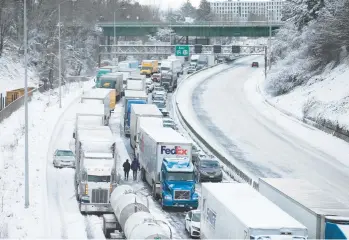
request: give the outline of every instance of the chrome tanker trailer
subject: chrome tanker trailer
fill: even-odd
[[[114,214],[103,214],[103,231],[106,238],[147,239],[172,239],[172,234],[171,229],[165,222],[155,219],[149,211],[148,203],[143,200],[145,198],[138,195],[131,186],[125,185],[120,185],[116,188],[115,188],[111,195],[110,201]]]

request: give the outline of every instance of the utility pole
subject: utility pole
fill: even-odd
[[[269,19],[268,17],[269,23],[269,32],[268,47],[269,48],[268,53],[269,71],[271,68],[271,42],[272,32],[271,17],[272,10],[270,9],[268,9],[269,13]]]
[[[29,167],[28,148],[28,78],[27,74],[28,66],[27,61],[28,63],[27,52],[27,4],[26,6],[27,2],[28,1],[24,0],[24,47],[25,67],[25,92],[24,96],[25,108],[25,208],[29,208]]]

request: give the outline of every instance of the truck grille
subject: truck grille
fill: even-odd
[[[92,189],[92,203],[108,203],[108,190],[106,189]]]
[[[174,199],[177,200],[190,200],[190,191],[188,190],[175,190],[174,193]]]

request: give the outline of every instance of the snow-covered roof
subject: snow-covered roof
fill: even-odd
[[[128,80],[144,80],[146,77],[144,75],[140,75],[140,74],[136,72],[132,72],[130,76],[129,75]]]
[[[319,214],[323,214],[336,215],[339,211],[347,212],[347,216],[349,216],[349,207],[338,200],[326,192],[319,188],[311,184],[307,181],[301,179],[273,178],[262,178],[261,180],[267,183],[279,191],[285,194],[290,198],[300,203],[315,213]]]
[[[80,126],[104,126],[103,122],[103,118],[102,120],[101,116],[79,116],[77,120],[77,125]]]
[[[84,159],[84,166],[86,169],[88,174],[90,175],[103,176],[107,176],[111,174],[111,170],[113,166],[114,162],[114,161],[109,159],[103,160],[88,159]]]
[[[82,98],[92,98],[103,99],[107,97],[109,93],[113,90],[112,89],[96,88],[94,88],[89,91],[85,92],[82,96]]]
[[[115,142],[114,138],[111,131],[109,127],[105,126],[98,126],[100,127],[88,128],[82,128],[84,127],[78,128],[79,140],[82,141],[92,141],[96,142],[101,141],[106,141]]]
[[[143,128],[141,127],[148,125],[154,126],[163,127],[163,119],[158,117],[152,117],[144,116],[143,118],[143,116],[139,118],[139,128]],[[162,116],[161,112],[160,113]]]
[[[146,91],[140,90],[142,91],[130,90],[125,90],[125,97],[143,98],[147,98],[148,97],[145,92]]]
[[[99,115],[104,116],[104,105],[99,102],[95,102],[97,103],[79,103],[77,106],[77,115],[85,115],[87,114],[97,116],[95,115]]]
[[[143,89],[144,84],[143,83],[142,81],[138,80],[132,80],[128,79],[127,82],[127,89]]]
[[[110,80],[117,81],[124,76],[123,75],[122,73],[115,72],[111,72],[113,73],[109,73],[101,76],[100,79],[103,80],[103,79],[106,80]]]
[[[131,107],[133,110],[137,115],[148,116],[162,116],[162,114],[159,109],[158,109],[156,105],[152,104],[133,104]]]
[[[259,228],[263,229],[267,228],[270,229],[271,227],[276,228],[299,228],[306,229],[303,225],[289,215],[265,197],[263,196],[249,185],[244,183],[202,183],[202,192],[207,191],[211,193],[209,194],[222,204],[229,211],[236,216],[247,226],[251,228]],[[212,206],[214,210],[214,206]]]
[[[147,126],[142,126],[142,128],[147,134],[151,136],[151,138],[160,143],[176,143],[191,144],[191,142],[185,138],[176,131],[171,128],[167,128],[155,126],[145,125]]]
[[[168,172],[192,172],[194,171],[194,167],[190,160],[187,158],[164,158],[164,163],[166,166]]]

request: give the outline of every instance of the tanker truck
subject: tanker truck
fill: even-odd
[[[103,231],[106,238],[120,238],[120,233],[127,239],[172,239],[172,232],[170,227],[164,222],[160,220],[156,220],[150,212],[148,202],[144,200],[145,198],[138,195],[136,191],[134,191],[132,187],[128,185],[120,185],[111,193],[111,204],[114,214],[103,214]]]

